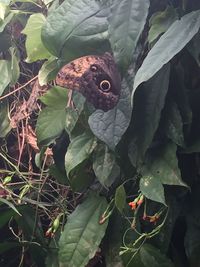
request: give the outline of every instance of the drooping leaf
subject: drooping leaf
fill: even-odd
[[[103,186],[107,187],[111,186],[111,185],[119,175],[120,173],[120,169],[116,162],[115,155],[114,156],[113,152],[109,151],[108,147],[104,145],[105,146],[101,146],[94,155],[93,168],[96,176],[98,180]]]
[[[104,142],[112,149],[114,149],[117,144],[118,144],[122,136],[125,132],[129,125],[131,117],[130,94],[130,92],[127,84],[125,80],[125,78],[122,82],[121,96],[117,105],[114,109],[107,111],[109,112],[104,112],[101,110],[96,110],[89,118],[88,122],[90,127],[92,131],[98,138]]]
[[[96,140],[96,138],[92,135],[88,133],[84,132],[82,135],[78,136],[72,140],[68,148],[65,159],[65,166],[67,174],[68,175],[69,175],[71,171],[84,161],[90,157],[97,143]]]
[[[149,43],[153,42],[158,36],[166,31],[174,21],[178,19],[178,15],[175,9],[171,6],[167,6],[167,8],[163,11],[161,11],[154,13],[150,19],[150,28],[148,36],[148,39]]]
[[[177,148],[176,144],[170,142],[160,147],[152,149],[147,153],[146,157],[145,164],[142,169],[142,173],[153,177],[158,180],[163,184],[170,185],[177,185],[181,186],[188,187],[182,180],[181,178],[181,174],[178,165],[178,161],[176,156],[176,152]]]
[[[2,75],[1,74],[0,85],[0,96],[1,96],[5,89],[7,87],[11,80],[10,67],[9,69],[10,64],[9,61],[5,60],[0,60],[0,72]]]
[[[151,175],[146,174],[140,178],[140,189],[142,194],[149,199],[150,199],[154,201],[159,202],[165,205],[166,205],[165,200],[164,192],[164,188],[161,182],[158,178]]]
[[[159,124],[161,113],[165,103],[165,99],[168,89],[169,81],[170,65],[166,64],[157,74],[144,84],[142,88],[136,92],[135,103],[133,111],[133,118],[134,116],[133,125],[133,134],[131,143],[129,149],[129,156],[131,161],[134,166],[140,164],[144,157],[145,153],[152,141]]]
[[[27,57],[26,61],[29,63],[39,60],[43,59],[47,59],[51,56],[47,49],[44,46],[41,39],[41,30],[46,20],[43,14],[39,13],[30,16],[26,26],[22,32],[23,33],[27,35],[26,41],[25,46],[26,44]]]
[[[49,51],[55,56],[63,58],[68,61],[72,60],[76,57],[86,54],[97,53],[98,47],[101,47],[100,51],[109,51],[109,44],[107,40],[107,29],[108,25],[107,21],[107,17],[109,9],[106,7],[101,5],[101,1],[79,0],[81,1],[66,0],[56,9],[50,13],[44,26],[42,30],[42,38],[43,42]]]
[[[12,202],[9,201],[1,197],[0,198],[0,203],[3,203],[7,205],[14,211],[19,215],[22,216],[17,209],[12,203]]]
[[[90,195],[83,203],[78,206],[75,210],[69,217],[61,236],[59,243],[59,262],[61,267],[85,267],[89,260],[94,256],[97,249],[105,233],[107,226],[108,221],[102,224],[98,224],[101,216],[105,210],[107,205],[105,198],[93,195]]]
[[[121,67],[126,68],[130,62],[132,56],[134,51],[137,44],[138,39],[144,27],[148,13],[149,1],[145,0],[118,0],[120,1],[115,1],[111,9],[109,17],[109,29],[108,27],[110,38],[111,46],[114,53],[115,58],[117,62]]]
[[[66,118],[66,113],[65,109],[67,101],[67,89],[63,90],[64,89],[57,87],[55,87],[50,90],[42,97],[41,98],[42,102],[46,104],[47,106],[40,113],[37,122],[36,130],[38,141],[39,144],[44,145],[48,145],[54,141],[61,133],[65,128]]]
[[[175,55],[183,49],[198,31],[200,27],[200,11],[198,10],[185,15],[179,20],[175,21],[165,33],[161,37],[149,52],[142,65],[137,72],[135,78],[132,94],[132,100],[134,95],[136,88],[142,83],[148,80],[157,72],[162,68],[162,66],[169,62]]]
[[[122,213],[126,203],[126,193],[123,185],[121,185],[116,189],[115,196],[115,204],[117,208],[120,212],[121,213]]]

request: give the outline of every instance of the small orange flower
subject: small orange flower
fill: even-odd
[[[134,201],[128,203],[132,210],[135,210],[137,206],[136,202]]]

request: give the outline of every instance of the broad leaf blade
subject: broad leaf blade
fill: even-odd
[[[67,101],[67,90],[63,90],[62,88],[54,87],[46,94],[42,97],[41,96],[41,100],[48,106],[42,110],[39,115],[37,122],[36,131],[39,145],[48,145],[54,141],[61,133],[64,129],[65,127],[66,117],[66,113],[65,109]]]
[[[137,44],[138,39],[143,29],[146,22],[146,18],[148,13],[149,1],[145,0],[121,0],[119,1],[115,1],[115,4],[112,6],[109,18],[109,30],[111,46],[116,60],[123,68],[127,67],[130,62],[131,57],[134,51]]]
[[[142,194],[149,199],[153,200],[154,201],[159,202],[165,205],[166,205],[165,200],[164,192],[164,188],[160,180],[157,178],[153,176],[149,175],[144,175],[140,180],[140,189]]]
[[[72,140],[68,148],[65,159],[65,166],[67,174],[68,175],[69,175],[71,171],[83,162],[90,157],[97,143],[96,142],[96,138],[92,135],[85,132],[82,135],[78,136]]]
[[[147,154],[146,160],[144,165],[142,171],[145,175],[147,174],[152,176],[163,184],[170,185],[177,185],[181,186],[188,187],[182,180],[181,178],[181,174],[178,165],[178,161],[176,156],[176,152],[177,148],[176,144],[170,142],[166,144],[159,148],[150,150]]]
[[[121,95],[120,98],[119,102],[115,108],[106,112],[101,111],[103,110],[97,110],[89,117],[89,121],[88,122],[90,127],[92,131],[98,138],[104,142],[112,149],[116,148],[115,147],[119,142],[122,136],[125,132],[129,125],[131,117],[130,94],[128,86],[125,80],[125,78],[122,83]]]
[[[39,13],[31,15],[28,21],[26,26],[22,32],[23,33],[27,35],[26,44],[27,57],[26,61],[29,63],[33,62],[38,60],[45,59],[49,58],[51,56],[47,49],[44,46],[41,40],[41,30],[43,25],[45,21],[45,18],[43,14]]]
[[[98,180],[103,186],[108,187],[112,185],[112,184],[119,175],[120,173],[120,169],[116,162],[115,155],[114,156],[113,152],[109,151],[108,147],[104,145],[105,146],[101,146],[94,155],[93,167],[95,174],[98,179]]]
[[[94,256],[97,249],[105,233],[107,226],[107,221],[103,224],[100,225],[99,222],[101,216],[105,210],[107,205],[105,198],[93,195],[90,195],[83,203],[78,206],[75,210],[69,217],[62,234],[59,243],[59,261],[61,267],[85,267],[89,260]]]
[[[56,9],[50,13],[44,26],[42,32],[42,38],[43,42],[47,48],[53,55],[64,58],[69,61],[74,58],[84,54],[95,53],[97,52],[97,47],[101,47],[101,52],[103,48],[103,50],[108,51],[109,47],[109,44],[107,40],[107,22],[108,8],[102,7],[100,1],[82,0],[78,1],[70,0],[66,0]]]
[[[165,102],[165,98],[168,90],[170,69],[170,65],[166,64],[158,73],[147,82],[136,92],[135,103],[133,113],[134,118],[133,123],[134,127],[132,139],[129,150],[129,156],[131,161],[134,166],[140,164],[144,157],[145,153],[152,141],[155,133],[158,127],[161,115],[161,112],[164,106]]]
[[[162,68],[162,66],[169,62],[176,54],[182,50],[198,31],[200,27],[200,11],[198,10],[188,14],[184,16],[179,20],[174,22],[167,31],[161,37],[148,54],[143,63],[136,74],[132,94],[132,99],[136,89],[141,83],[146,81],[150,79],[154,74]]]

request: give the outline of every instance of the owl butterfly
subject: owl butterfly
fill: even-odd
[[[68,88],[69,89],[76,90],[83,94],[89,102],[93,104],[95,108],[100,109],[107,111],[113,108],[117,103],[119,99],[121,87],[121,80],[120,75],[117,69],[114,59],[110,53],[106,53],[101,56],[95,55],[91,55],[82,57],[75,60],[62,67],[56,77],[56,81],[57,85]]]

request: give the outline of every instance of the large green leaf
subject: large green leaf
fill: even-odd
[[[97,143],[96,140],[96,138],[92,135],[88,133],[84,132],[82,135],[78,136],[72,140],[68,148],[65,159],[65,166],[67,174],[68,175],[69,175],[71,171],[84,161],[90,157]]]
[[[111,185],[119,175],[120,173],[120,169],[116,162],[115,155],[110,151],[109,150],[107,146],[104,145],[100,147],[94,155],[93,168],[96,176],[98,180],[103,186],[107,187],[111,186]]]
[[[27,57],[26,61],[29,63],[39,60],[48,58],[51,56],[47,49],[44,46],[41,39],[41,31],[42,27],[46,20],[43,14],[39,13],[30,16],[26,26],[22,32],[23,33],[27,35],[26,42],[26,47]]]
[[[90,195],[84,202],[77,207],[73,213],[69,216],[63,232],[60,239],[59,244],[59,257],[60,267],[85,267],[89,260],[94,256],[97,249],[105,233],[107,226],[108,221],[100,225],[99,222],[101,216],[105,210],[107,205],[105,198],[93,195]]]
[[[130,94],[128,86],[125,79],[122,82],[122,86],[120,99],[117,105],[114,109],[107,111],[109,112],[104,112],[101,110],[96,110],[89,118],[89,125],[94,134],[101,140],[107,144],[111,149],[114,149],[115,147],[119,142],[122,136],[125,132],[129,125],[131,117]]]
[[[175,9],[171,6],[167,6],[167,7],[164,11],[160,11],[153,14],[150,20],[150,28],[148,36],[148,40],[150,43],[154,41],[160,34],[165,32],[170,26],[174,21],[178,19],[178,15]]]
[[[145,164],[142,169],[142,171],[144,175],[148,175],[153,178],[159,180],[162,184],[171,185],[176,185],[188,187],[187,186],[181,179],[181,174],[178,165],[178,161],[176,156],[176,152],[177,148],[176,144],[170,142],[160,147],[152,149],[147,153],[146,157]]]
[[[165,205],[166,205],[165,200],[164,192],[164,188],[160,180],[156,177],[149,175],[145,174],[147,175],[142,176],[140,180],[140,189],[142,194],[149,199],[153,200],[154,201],[159,202]]]
[[[5,89],[8,85],[10,82],[12,77],[11,76],[10,69],[10,65],[9,61],[5,60],[0,60],[0,71],[1,75],[0,84],[0,96],[1,96]]]
[[[138,165],[143,159],[147,149],[151,143],[159,124],[161,113],[165,103],[165,99],[168,89],[169,81],[170,65],[166,64],[157,74],[144,84],[142,88],[136,92],[135,103],[133,111],[133,118],[134,116],[133,125],[133,134],[131,143],[129,149],[129,156],[131,161],[134,166]]]
[[[188,14],[184,16],[179,20],[175,21],[165,33],[161,37],[158,41],[150,51],[144,61],[142,65],[137,72],[135,78],[132,94],[132,98],[137,87],[143,82],[147,81],[167,63],[179,52],[182,50],[198,31],[200,27],[200,10],[197,10]]]
[[[124,68],[127,67],[130,62],[133,53],[137,44],[138,39],[144,27],[148,13],[149,1],[145,0],[118,0],[120,1],[115,1],[113,6],[112,6],[109,18],[109,30],[110,40],[113,52],[117,62]]]
[[[63,88],[55,87],[50,90],[42,97],[41,98],[42,102],[46,104],[47,106],[40,113],[37,122],[36,131],[39,145],[48,145],[54,141],[61,133],[64,130],[66,121],[66,113],[65,108],[67,104],[67,89],[63,90]]]
[[[70,60],[81,55],[86,54],[97,52],[98,48],[101,52],[109,49],[109,44],[107,40],[107,30],[108,26],[107,23],[108,7],[102,7],[100,1],[82,0],[77,1],[71,0],[66,0],[56,9],[50,13],[44,26],[42,32],[42,38],[43,42],[48,49],[53,55],[62,57],[69,61]]]

